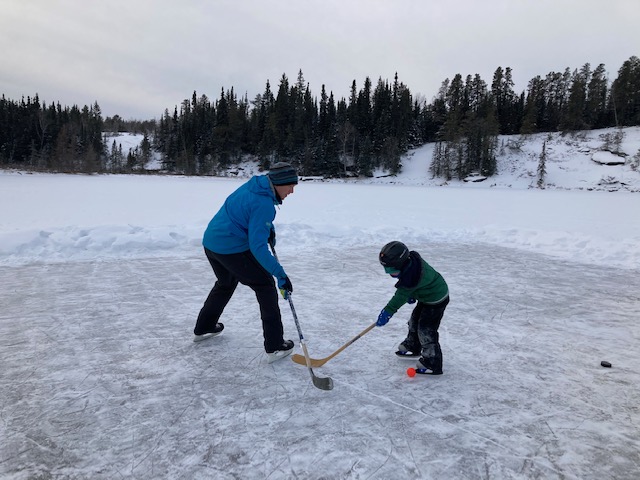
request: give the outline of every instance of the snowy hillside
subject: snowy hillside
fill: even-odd
[[[556,189],[640,192],[640,127],[629,127],[620,130],[615,128],[569,133],[545,133],[526,135],[500,136],[497,155],[498,165],[498,174],[481,182],[453,180],[447,183],[441,178],[431,178],[429,167],[432,159],[434,144],[427,144],[408,153],[402,161],[402,170],[397,176],[390,176],[385,171],[376,171],[373,178],[354,180],[361,183],[442,186],[451,185],[465,185],[469,188],[504,187],[519,189],[537,188],[538,177],[537,172],[543,145],[546,144],[546,172],[544,185],[545,189]],[[143,135],[123,134],[108,138],[109,146],[114,141],[121,146],[124,153],[140,144]],[[245,178],[258,173],[257,164],[247,163],[228,171],[228,176]],[[160,169],[160,163],[157,154],[156,159],[148,166],[149,170]],[[620,145],[615,145],[612,140],[619,131],[623,133]]]
[[[615,134],[618,129],[608,129],[577,132],[572,134],[552,133],[544,133],[529,135],[500,136],[497,155],[498,165],[498,174],[482,182],[463,182],[456,180],[448,182],[449,185],[464,185],[469,188],[504,187],[519,189],[536,188],[538,166],[543,147],[546,142],[546,165],[545,188],[552,189],[622,191],[640,192],[640,168],[634,171],[640,161],[640,127],[622,128],[623,136],[619,149],[622,156],[613,154],[606,150],[612,148],[606,140]],[[396,178],[386,177],[375,179],[374,183],[400,183],[405,184],[442,186],[448,184],[441,178],[432,179],[428,173],[428,169],[433,153],[433,144],[427,144],[409,154],[403,164],[403,170]],[[616,165],[608,165],[601,162],[621,163]]]

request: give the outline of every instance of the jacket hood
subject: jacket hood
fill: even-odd
[[[275,204],[282,203],[278,201],[278,199],[275,190],[272,185],[267,175],[256,175],[249,180],[248,184],[249,190],[253,193],[271,198]]]
[[[410,261],[405,266],[402,270],[399,276],[399,280],[395,286],[399,287],[411,288],[418,284],[422,271],[422,259],[419,253],[415,251],[410,251],[409,256]]]

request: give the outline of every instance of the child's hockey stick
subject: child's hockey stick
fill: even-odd
[[[297,354],[292,355],[292,360],[296,363],[303,365],[308,365],[307,360],[309,361],[311,367],[320,367],[343,351],[345,349],[367,333],[375,327],[376,323],[374,322],[359,334],[352,339],[333,353],[325,358],[319,359],[315,359],[307,357]]]

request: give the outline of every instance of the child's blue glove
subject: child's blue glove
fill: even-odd
[[[380,327],[386,325],[392,316],[393,315],[383,309],[380,313],[377,320],[376,325]]]
[[[414,298],[409,298],[407,301],[408,304],[414,304],[416,301],[416,299]]]

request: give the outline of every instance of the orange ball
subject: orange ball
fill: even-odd
[[[416,370],[413,368],[409,367],[407,370],[407,375],[410,377],[414,377],[416,374]]]

